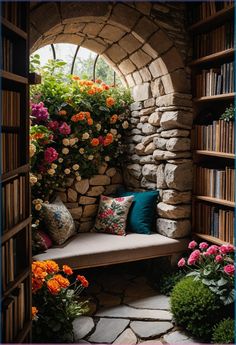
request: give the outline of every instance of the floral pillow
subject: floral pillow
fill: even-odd
[[[133,196],[122,197],[114,198],[101,195],[99,207],[94,230],[97,232],[102,232],[119,235],[126,235],[125,228],[126,230],[126,225],[128,213],[133,200]]]
[[[42,206],[41,214],[47,228],[48,233],[55,244],[60,245],[62,244],[75,233],[75,226],[74,221],[70,213],[58,196],[53,203],[49,204],[44,203]]]

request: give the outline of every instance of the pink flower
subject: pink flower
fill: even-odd
[[[119,197],[115,199],[119,202],[125,201],[124,200],[124,198],[123,197]]]
[[[99,136],[98,139],[100,144],[103,144],[104,143],[104,139],[103,136]]]
[[[197,262],[200,257],[201,254],[199,250],[194,250],[189,257],[188,261],[188,265],[193,265]]]
[[[224,268],[224,272],[229,275],[232,276],[234,275],[235,269],[234,265],[230,264],[226,265]]]
[[[207,249],[209,245],[205,242],[201,242],[199,245],[199,248],[203,250],[203,249]]]
[[[203,253],[203,254],[205,257],[210,256],[210,253],[206,251],[206,252]]]
[[[223,258],[221,255],[217,255],[215,258],[215,261],[219,263],[220,262],[224,259]]]
[[[216,255],[218,251],[219,247],[215,245],[211,245],[207,250],[207,252],[211,255]]]
[[[227,245],[222,245],[220,248],[220,252],[223,254],[228,254],[226,253],[234,252],[234,246],[230,244],[225,244]]]
[[[37,123],[43,122],[47,120],[48,120],[49,115],[48,110],[45,106],[44,108],[44,104],[45,103],[41,102],[37,104],[31,103],[32,112],[32,116],[36,118],[33,120]]]
[[[184,258],[181,258],[178,262],[178,267],[182,267],[185,266],[186,262]]]
[[[59,125],[58,121],[50,121],[48,124],[48,126],[51,130],[56,131],[54,130],[58,129]]]
[[[193,249],[197,246],[197,242],[195,241],[191,241],[188,246],[189,249]]]
[[[45,150],[44,155],[44,159],[47,163],[51,163],[57,159],[58,158],[58,154],[56,150],[54,148],[50,147],[49,147]]]
[[[64,121],[61,126],[59,128],[59,132],[64,135],[69,135],[71,133],[71,129],[69,125],[67,125]]]

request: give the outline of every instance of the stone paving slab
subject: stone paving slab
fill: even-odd
[[[113,344],[128,345],[135,345],[137,342],[137,338],[136,336],[130,328],[127,328],[113,343]]]
[[[115,307],[111,308],[107,308],[99,310],[95,315],[96,316],[100,317],[121,318],[137,319],[140,320],[140,319],[145,320],[156,320],[171,321],[172,317],[172,315],[169,311],[161,310],[139,309],[123,305],[122,305]]]
[[[164,337],[163,339],[169,344],[200,344],[200,343],[189,336],[186,333],[178,331],[174,331],[174,332],[164,335]]]
[[[132,307],[143,309],[158,309],[169,310],[170,308],[170,304],[169,302],[170,298],[164,295],[158,295],[156,291],[153,296],[149,296],[142,298],[134,298],[126,297],[124,300],[124,304],[127,304]]]
[[[168,331],[173,328],[173,324],[170,322],[151,322],[145,321],[147,322],[141,321],[132,321],[130,325],[131,328],[138,337],[142,339],[149,339],[151,338],[160,336]]]
[[[85,337],[91,332],[95,325],[92,317],[84,316],[80,316],[73,321],[73,325],[75,341],[77,341]]]
[[[114,319],[108,319],[102,318],[98,321],[95,332],[88,338],[89,343],[90,342],[97,343],[106,343],[111,344],[123,331],[128,325],[130,321],[126,319],[118,319],[120,318]]]

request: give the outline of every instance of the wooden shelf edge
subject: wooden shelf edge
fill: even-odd
[[[27,78],[10,72],[2,70],[1,73],[2,78],[4,78],[8,80],[14,81],[22,84],[28,84],[28,80]]]
[[[226,93],[228,94],[224,94],[209,96],[205,96],[198,98],[194,98],[193,101],[194,102],[198,103],[203,102],[209,101],[222,100],[228,100],[232,99],[232,101],[235,96],[235,93]]]
[[[11,171],[7,172],[3,174],[2,173],[1,180],[2,183],[10,179],[18,174],[23,173],[29,172],[30,168],[30,165],[29,164],[25,164],[25,165],[19,167]]]
[[[229,243],[230,242],[228,242],[221,240],[220,239],[210,235],[194,232],[193,231],[192,235],[200,238],[215,244],[221,245]]]
[[[1,240],[2,244],[4,243],[19,232],[29,224],[30,224],[31,220],[31,217],[29,217],[25,219],[24,220],[17,224],[13,227],[5,232],[2,236]]]
[[[6,27],[7,28],[12,31],[19,36],[24,39],[27,40],[28,36],[26,32],[21,29],[6,19],[2,17],[1,20],[2,25]]]
[[[231,153],[220,152],[216,151],[202,150],[194,150],[194,153],[201,155],[211,156],[215,157],[219,157],[231,159],[235,159],[236,158],[235,154]]]
[[[234,48],[229,48],[231,49],[226,49],[226,50],[211,54],[197,59],[192,61],[189,65],[191,67],[199,65],[205,63],[215,61],[219,59],[230,57],[231,55],[233,56],[235,52]]]
[[[197,31],[206,25],[210,25],[222,18],[226,17],[229,15],[233,15],[234,11],[234,4],[232,4],[232,5],[226,8],[222,9],[214,14],[205,19],[203,19],[191,25],[188,29],[188,31],[195,32],[193,31]]]
[[[7,290],[2,293],[1,299],[4,300],[17,286],[27,278],[31,273],[31,267],[30,267],[26,269],[20,274],[18,276],[14,281],[11,286],[7,288]]]
[[[27,335],[30,331],[32,326],[32,322],[31,321],[27,321],[24,326],[23,328],[17,336],[14,342],[20,344],[18,343],[23,343],[24,340]]]
[[[224,206],[233,207],[234,209],[235,205],[235,202],[230,201],[222,199],[220,199],[212,197],[198,195],[194,195],[193,197],[198,200],[206,201],[209,202],[222,205]]]

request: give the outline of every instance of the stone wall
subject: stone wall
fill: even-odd
[[[122,186],[123,182],[122,175],[119,169],[109,168],[105,162],[99,169],[98,174],[94,176],[89,179],[82,179],[81,181],[77,181],[71,177],[66,180],[66,189],[58,189],[57,193],[65,204],[69,210],[72,216],[75,221],[76,227],[78,232],[86,232],[93,228],[96,215],[98,210],[99,198],[101,194],[106,195],[114,194],[118,187]]]
[[[106,2],[101,3],[55,2],[37,2],[31,4],[31,47],[32,51],[47,44],[64,42],[78,44],[99,53],[114,69],[121,77],[124,83],[132,89],[134,101],[131,107],[131,127],[128,139],[129,146],[128,155],[128,163],[124,168],[124,181],[128,188],[143,190],[155,188],[160,189],[160,200],[157,206],[157,229],[160,233],[173,237],[182,237],[188,234],[190,230],[192,171],[192,165],[190,145],[190,131],[192,124],[192,109],[190,79],[190,72],[187,66],[191,53],[188,34],[185,28],[186,16],[185,4],[177,2],[130,2],[126,3]],[[82,218],[89,222],[83,214],[85,206],[80,205]],[[82,196],[76,195],[76,203],[83,200]],[[49,18],[45,21],[45,12]]]

